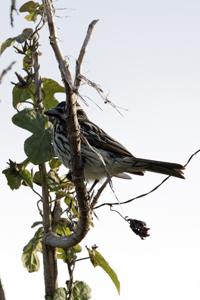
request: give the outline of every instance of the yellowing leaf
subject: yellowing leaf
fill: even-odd
[[[119,295],[120,293],[120,283],[116,274],[112,268],[109,265],[103,257],[99,252],[94,250],[90,250],[88,247],[87,249],[91,258],[91,261],[94,267],[99,266],[104,269],[104,270],[109,276],[115,285],[117,289]]]
[[[0,53],[1,55],[5,50],[6,48],[11,46],[11,45],[15,43],[16,39],[15,41],[15,38],[9,38],[4,42],[3,42],[1,46]]]

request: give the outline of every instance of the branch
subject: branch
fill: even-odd
[[[1,279],[0,277],[0,300],[6,300],[5,292],[3,286]]]
[[[11,0],[11,9],[10,14],[11,24],[12,28],[14,26],[13,21],[14,23],[13,12],[16,11],[17,13],[16,4],[16,0]]]
[[[129,203],[135,200],[146,196],[154,192],[155,191],[162,185],[171,177],[169,176],[167,177],[159,184],[151,190],[148,192],[135,197],[126,201],[122,202],[120,202],[120,205]],[[100,208],[101,207],[107,205],[111,207],[114,205],[119,205],[119,203],[117,202],[115,203],[104,203],[100,205],[93,208],[94,209]],[[198,150],[190,156],[190,157],[187,162],[184,166],[185,167],[187,166],[194,156],[198,154],[200,151],[200,149]]]
[[[105,104],[109,104],[114,108],[123,116],[119,110],[118,111],[117,106],[108,99],[108,96],[105,95],[101,87],[99,86],[101,85],[95,84],[97,83],[91,81],[81,74],[79,74],[78,77],[80,80],[84,80],[88,86],[90,86],[94,88],[99,94],[104,101]],[[122,109],[124,108],[118,107]]]
[[[77,89],[78,90],[80,86],[81,80],[82,79],[78,76],[81,74],[81,71],[83,60],[87,50],[87,48],[91,39],[92,34],[95,26],[99,20],[93,20],[90,24],[88,28],[88,30],[84,41],[82,47],[77,61],[76,62],[76,71],[74,85]]]
[[[49,28],[50,36],[50,43],[52,47],[56,57],[64,84],[66,92],[67,112],[67,121],[66,125],[68,130],[69,136],[69,144],[71,156],[72,166],[73,181],[75,185],[77,197],[78,202],[80,210],[80,220],[78,224],[77,229],[72,235],[67,238],[54,237],[51,233],[47,234],[48,238],[44,235],[44,242],[56,247],[66,248],[75,246],[77,244],[85,237],[88,232],[90,228],[90,223],[91,217],[89,203],[89,199],[84,180],[84,176],[83,172],[82,163],[80,143],[80,131],[76,113],[76,105],[77,99],[76,90],[72,83],[72,77],[69,65],[66,60],[63,54],[59,44],[56,31],[56,27],[54,19],[54,9],[51,0],[43,0],[45,15],[47,19]],[[65,242],[66,241],[70,240],[70,243],[63,242],[63,238]],[[51,240],[48,236],[52,236],[53,242]]]
[[[3,70],[0,76],[0,84],[1,84],[4,77],[9,70],[11,70],[12,67],[16,62],[17,61],[13,61],[7,68]]]
[[[53,297],[55,290],[58,286],[57,258],[57,254],[56,249],[50,249],[42,242],[43,258],[44,271],[45,285],[45,293],[46,297]],[[52,230],[51,221],[51,215],[49,203],[49,197],[48,186],[46,180],[46,176],[47,172],[45,163],[39,165],[40,174],[42,186],[43,218],[44,233],[48,233]],[[39,71],[40,67],[38,60],[38,42],[35,36],[33,39],[33,46],[32,53],[33,51],[34,71],[34,77],[35,89],[34,100],[36,104],[38,110],[41,115],[44,109],[43,105],[41,101],[42,95],[41,89],[42,83]]]
[[[120,205],[129,203],[135,200],[146,196],[150,194],[156,190],[166,181],[171,177],[169,176],[165,178],[160,184],[155,187],[150,191],[146,193],[140,195],[126,201],[122,202],[120,202]],[[115,205],[119,205],[119,203],[117,202],[113,203],[104,203],[98,206],[94,207],[94,209],[100,208],[101,207],[107,205],[111,207]]]
[[[94,196],[90,207],[93,209],[97,203],[100,196],[103,191],[107,185],[109,181],[109,179],[107,178],[100,188],[98,190],[95,196]]]
[[[190,157],[187,162],[184,166],[185,167],[189,164],[193,157],[199,153],[200,151],[200,149],[198,150],[190,156]]]
[[[59,68],[61,73],[62,79],[65,85],[67,96],[71,97],[73,93],[75,90],[72,84],[72,75],[70,70],[69,65],[66,60],[64,55],[63,54],[60,46],[58,40],[54,18],[54,11],[55,11],[52,3],[51,0],[43,0],[44,9],[45,15],[46,16],[49,28],[50,36],[50,42],[59,65]],[[73,104],[76,102],[74,100]]]

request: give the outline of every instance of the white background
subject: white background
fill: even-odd
[[[59,1],[54,3],[56,8],[69,8],[65,10],[56,10],[56,15],[63,18],[56,18],[57,27],[63,53],[69,58],[72,73],[89,24],[93,19],[100,19],[94,31],[83,66],[83,75],[98,83],[115,104],[128,110],[122,110],[123,117],[112,108],[104,104],[97,93],[86,87],[81,87],[81,93],[90,97],[103,108],[102,112],[88,99],[89,107],[83,106],[90,119],[125,146],[137,157],[169,161],[185,164],[192,153],[200,148],[199,136],[200,84],[200,41],[199,37],[200,19],[200,1],[169,0],[165,1],[148,0],[138,1],[105,1],[78,1]],[[92,289],[92,300],[113,299],[162,300],[191,299],[196,300],[200,298],[200,244],[199,229],[200,202],[199,177],[200,154],[193,158],[185,172],[186,180],[171,178],[158,190],[149,196],[135,201],[123,207],[122,215],[146,221],[152,235],[144,241],[132,233],[127,223],[114,212],[110,212],[107,206],[96,211],[100,221],[94,218],[95,228],[92,228],[85,240],[81,243],[83,251],[78,258],[87,256],[85,245],[89,247],[96,243],[101,253],[116,272],[121,283],[121,297],[117,293],[115,287],[106,273],[101,268],[95,268],[87,261],[77,263],[75,270],[75,280],[85,281]],[[9,189],[4,175],[0,173],[1,179],[1,198],[0,221],[1,234],[0,251],[0,272],[6,291],[7,299],[43,299],[44,287],[41,255],[41,270],[37,273],[28,274],[21,262],[22,249],[33,236],[36,229],[29,228],[33,222],[40,219],[36,205],[38,197],[25,186],[14,192]],[[14,49],[10,46],[0,58],[1,72],[14,60],[18,61],[5,77],[0,87],[1,155],[1,171],[7,167],[6,162],[11,159],[19,163],[24,160],[23,142],[31,134],[13,125],[11,119],[15,112],[12,106],[12,88],[11,81],[17,82],[14,71],[26,76],[22,69],[21,56],[14,53]],[[132,181],[113,179],[115,191],[121,202],[127,200],[150,190],[165,178],[161,175],[149,173],[142,177],[133,176]],[[40,61],[42,77],[52,78],[62,84],[56,60],[49,44],[49,34],[46,25],[40,34],[41,53]],[[14,29],[9,25],[10,1],[5,1],[0,10],[0,43],[21,33],[25,27],[34,27],[33,22],[29,23],[23,17],[27,14],[14,15]],[[59,262],[59,286],[64,286],[68,276],[67,267]],[[108,187],[100,199],[100,203],[117,201]],[[17,8],[22,5],[24,1],[18,1]],[[64,96],[59,94],[59,100],[64,100]]]

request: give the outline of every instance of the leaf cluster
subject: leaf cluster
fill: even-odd
[[[19,11],[28,13],[25,17],[27,21],[31,21],[36,22],[39,15],[41,19],[35,30],[29,28],[25,28],[22,33],[14,37],[9,38],[1,45],[0,54],[16,42],[20,44],[21,48],[13,46],[17,54],[22,55],[23,70],[26,72],[26,77],[16,73],[18,81],[14,86],[12,93],[13,99],[13,106],[17,111],[12,120],[13,124],[28,131],[30,135],[24,142],[24,150],[26,157],[23,162],[17,163],[10,159],[7,167],[3,172],[7,179],[7,183],[12,190],[18,189],[22,186],[30,188],[40,198],[37,203],[40,215],[43,217],[43,213],[39,206],[41,201],[43,201],[42,196],[35,190],[43,187],[44,183],[41,174],[40,166],[44,164],[48,167],[44,180],[48,188],[48,192],[51,224],[57,223],[55,232],[58,237],[65,237],[71,235],[76,229],[79,219],[79,210],[77,202],[74,196],[74,186],[67,174],[60,175],[61,162],[56,158],[51,141],[51,137],[52,125],[48,118],[43,112],[56,106],[58,102],[55,96],[56,93],[65,93],[65,88],[52,79],[44,77],[40,79],[41,99],[37,97],[38,90],[35,79],[38,71],[35,62],[35,52],[38,56],[42,56],[38,49],[39,30],[43,27],[37,28],[42,20],[44,22],[43,12],[44,14],[43,6],[33,1],[29,1],[22,6]],[[22,260],[23,266],[30,272],[38,271],[40,267],[38,252],[42,253],[42,237],[44,233],[43,221],[36,221],[31,227],[41,226],[23,249]],[[48,297],[49,300],[56,300],[67,299],[71,297],[75,300],[86,300],[91,298],[91,289],[87,284],[81,281],[74,281],[67,289],[63,288],[57,288],[52,299]],[[115,273],[97,250],[87,248],[90,260],[94,267],[99,266],[108,274],[114,283],[119,294],[120,288],[119,282]],[[78,261],[77,256],[83,249],[78,244],[69,249],[57,248],[57,258],[62,260],[67,264],[69,269]],[[58,218],[56,218],[55,213],[56,204],[61,202],[61,198],[64,209],[62,209]],[[25,105],[32,106],[27,108]]]

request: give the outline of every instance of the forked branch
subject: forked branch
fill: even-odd
[[[83,60],[87,50],[87,48],[91,39],[92,33],[94,29],[95,26],[99,20],[93,20],[90,24],[88,28],[88,30],[84,41],[82,47],[77,61],[76,62],[76,73],[75,78],[74,85],[77,89],[78,90],[80,86],[81,82],[81,79],[79,75],[81,74],[81,71]]]

